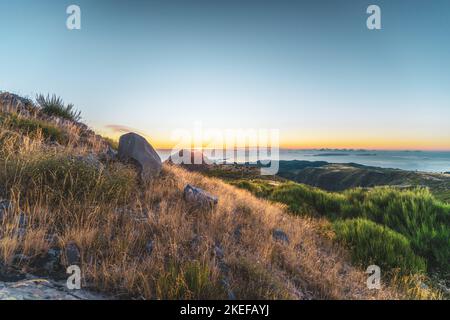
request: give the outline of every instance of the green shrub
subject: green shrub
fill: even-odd
[[[62,99],[54,95],[50,96],[50,95],[45,96],[40,94],[35,98],[40,107],[42,111],[46,114],[50,116],[55,116],[69,120],[75,121],[79,121],[81,118],[81,112],[74,110],[74,105],[72,104],[65,105]]]
[[[363,192],[359,190],[349,190],[344,193],[350,205],[342,207],[341,214],[342,218],[362,217],[386,226],[405,236],[410,242],[415,253],[427,259],[431,268],[446,273],[450,273],[450,206],[435,199],[428,189],[420,188],[412,190],[400,190],[388,187],[378,187]]]
[[[312,206],[320,215],[336,215],[336,213],[340,212],[342,206],[344,202],[344,197],[339,194],[332,194],[318,189],[295,183],[287,183],[276,188],[270,196],[269,199],[286,204],[292,212],[298,214],[302,213],[303,208],[307,205]]]
[[[450,205],[437,200],[427,188],[417,188],[409,190],[400,190],[393,187],[377,187],[369,189],[356,188],[345,191],[341,193],[329,192],[316,188],[291,182],[282,184],[262,192],[251,182],[234,184],[238,186],[244,188],[259,196],[278,202],[285,203],[293,214],[308,214],[312,212],[333,220],[342,219],[363,218],[387,227],[400,234],[408,240],[413,251],[417,255],[426,259],[430,271],[435,271],[448,276],[450,272]]]
[[[350,247],[353,260],[364,267],[374,264],[380,266],[381,269],[388,270],[397,269],[403,273],[420,273],[426,271],[426,265],[423,259],[415,255],[410,245],[410,243],[406,237],[386,227],[365,219],[359,219],[339,220],[334,222],[333,225],[337,240],[345,244]]]

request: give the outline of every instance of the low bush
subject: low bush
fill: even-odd
[[[316,188],[291,182],[281,184],[275,187],[269,186],[264,189],[263,182],[255,183],[251,181],[234,185],[249,190],[258,196],[286,204],[291,212],[295,214],[309,214],[312,208],[315,213],[335,221],[341,219],[361,218],[372,221],[380,225],[385,226],[403,236],[409,241],[411,248],[416,255],[425,258],[430,271],[436,271],[445,275],[450,275],[450,205],[437,200],[427,188],[419,188],[408,190],[400,190],[393,187],[377,187],[369,189],[358,188],[347,190],[341,193],[329,192]]]
[[[371,265],[378,265],[383,270],[392,270],[396,269],[405,274],[416,273],[420,273],[426,271],[426,265],[423,259],[415,255],[407,238],[385,226],[382,226],[369,220],[359,218],[357,219],[339,220],[333,223],[333,227],[338,241],[350,247],[353,260],[364,267]]]

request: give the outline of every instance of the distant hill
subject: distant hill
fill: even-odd
[[[399,188],[424,187],[428,187],[433,194],[439,199],[450,203],[450,175],[446,174],[432,173],[366,166],[354,163],[339,164],[320,161],[290,160],[292,161],[279,161],[279,170],[277,176],[261,176],[259,168],[261,164],[252,165],[236,164],[220,165],[216,164],[210,165],[206,168],[203,165],[200,170],[208,175],[226,179],[259,179],[279,181],[288,180],[302,183],[329,191],[341,191],[358,187],[369,188],[377,186],[391,186]],[[195,167],[189,169],[192,171]]]
[[[366,166],[353,163],[343,164],[335,164],[324,162],[292,161],[280,161],[280,167],[278,176],[293,181],[306,184],[330,191],[341,191],[352,188],[359,187],[394,186],[401,188],[406,188],[418,186],[428,187],[436,197],[442,200],[450,201],[450,175],[446,174],[430,173],[384,168]]]

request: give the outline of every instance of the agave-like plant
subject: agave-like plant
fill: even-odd
[[[58,96],[57,97],[54,93],[51,97],[50,95],[45,96],[42,94],[36,95],[36,101],[39,106],[44,113],[51,116],[56,116],[73,121],[77,121],[81,120],[81,111],[74,110],[74,104],[69,104],[65,105],[63,100]]]

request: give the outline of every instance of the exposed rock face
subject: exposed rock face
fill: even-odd
[[[95,154],[86,154],[88,155],[80,156],[76,156],[74,159],[77,161],[83,162],[85,164],[89,166],[94,168],[99,171],[103,169],[104,167],[102,163],[100,161]]]
[[[68,290],[64,282],[60,282],[27,276],[27,278],[16,282],[0,282],[0,300],[100,300],[111,299],[113,298],[83,290]]]
[[[2,92],[4,93],[0,93],[0,111],[7,112],[11,112],[13,111],[24,115],[29,116],[37,111],[33,104],[31,100],[27,99],[11,93],[7,92]]]
[[[129,133],[120,137],[119,144],[118,158],[123,161],[132,162],[138,165],[142,182],[147,183],[160,174],[162,166],[161,160],[159,156],[152,146],[148,143],[146,139],[135,133]]]
[[[218,198],[214,196],[199,188],[189,185],[187,185],[184,190],[184,197],[186,201],[204,209],[209,209],[215,206],[218,202]]]

